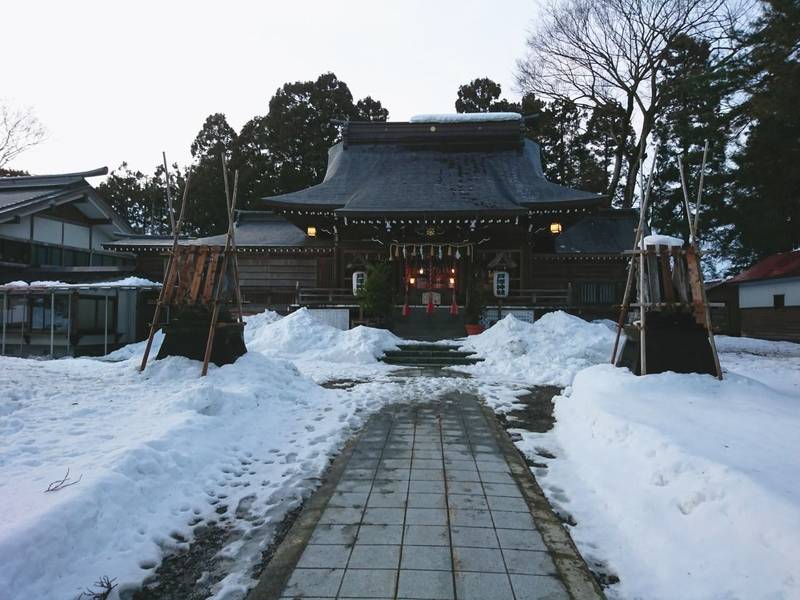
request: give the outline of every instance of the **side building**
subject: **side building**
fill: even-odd
[[[136,265],[135,255],[105,248],[104,244],[124,236],[133,235],[133,230],[105,201],[86,179],[107,174],[107,167],[91,171],[57,175],[0,177],[0,299],[2,306],[0,317],[0,353],[22,355],[52,355],[100,353],[136,340],[137,334],[137,312],[145,303],[138,303],[140,293],[157,289],[132,278]]]

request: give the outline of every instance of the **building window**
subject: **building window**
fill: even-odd
[[[52,321],[54,331],[66,331],[69,323],[68,304],[68,298],[63,296],[56,296],[53,303],[55,311],[51,311],[51,296],[37,296],[30,299],[30,330],[50,330]]]
[[[785,295],[783,294],[777,294],[773,295],[773,307],[776,308],[781,308],[785,307]]]
[[[78,305],[78,329],[79,333],[102,333],[105,328],[105,297],[80,297]],[[108,331],[111,332],[115,330],[116,316],[116,303],[114,298],[108,298]]]
[[[30,263],[30,244],[26,242],[21,242],[4,239],[0,239],[0,262],[4,262],[22,264],[26,265]]]

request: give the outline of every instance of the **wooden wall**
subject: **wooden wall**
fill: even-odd
[[[791,307],[779,308],[745,308],[740,310],[741,318],[741,332],[744,336],[774,340],[782,340],[800,342],[800,307]]]

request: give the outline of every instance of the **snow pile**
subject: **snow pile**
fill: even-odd
[[[781,392],[800,397],[800,344],[788,342],[772,341],[743,337],[714,336],[724,370],[755,379]]]
[[[268,310],[253,315],[245,316],[244,319],[245,324],[244,335],[245,345],[250,344],[262,328],[276,321],[281,318],[280,314],[274,311]]]
[[[0,357],[0,436],[4,441],[0,462],[0,580],[4,598],[75,597],[103,575],[117,578],[121,590],[135,586],[150,574],[165,550],[186,546],[194,526],[205,521],[226,522],[239,532],[239,542],[225,552],[246,562],[227,577],[221,587],[241,592],[252,583],[248,576],[272,535],[270,528],[312,491],[330,458],[381,400],[321,388],[299,373],[292,364],[251,351],[234,364],[211,369],[207,377],[199,377],[199,363],[176,357],[150,363],[144,374],[138,374],[138,353],[128,361],[112,363],[86,359],[39,361]],[[45,494],[48,483],[62,478],[67,470],[78,484]]]
[[[737,598],[800,598],[800,576],[797,569],[800,536],[800,398],[782,394],[757,382],[730,373],[723,382],[708,376],[669,373],[640,377],[607,365],[598,365],[577,373],[569,394],[556,399],[555,430],[545,435],[523,432],[522,450],[542,462],[541,447],[558,457],[534,472],[551,501],[578,521],[571,533],[587,559],[605,559],[622,580],[613,595],[623,598],[706,600]]]
[[[717,335],[715,339],[716,346],[719,352],[733,352],[744,353],[763,356],[783,356],[800,358],[800,344],[791,342],[776,341],[772,341],[754,338],[725,336]]]
[[[475,375],[497,375],[508,379],[542,385],[569,385],[576,372],[585,367],[609,360],[615,334],[605,323],[591,323],[561,311],[546,314],[532,324],[517,319],[510,314],[480,335],[468,337],[463,347],[476,351],[486,361],[466,368]]]
[[[312,313],[304,307],[291,314],[272,322],[262,321],[256,329],[248,334],[246,328],[248,350],[263,353],[270,356],[278,356],[296,360],[339,363],[373,363],[386,349],[395,348],[400,339],[389,331],[360,326],[349,330],[342,330],[324,323],[314,317]]]
[[[409,121],[413,123],[442,123],[465,122],[512,121],[518,121],[522,119],[521,113],[512,112],[495,112],[491,113],[468,113],[422,114],[412,116]]]
[[[671,236],[658,234],[644,236],[643,242],[643,246],[656,245],[654,246],[663,245],[682,248],[684,244],[684,240],[683,239]]]
[[[23,281],[14,281],[3,285],[4,287],[23,288],[87,288],[85,287],[100,288],[145,287],[161,287],[161,283],[152,281],[141,277],[130,276],[122,279],[106,282],[101,282],[79,283],[71,284],[59,281],[31,281],[30,283]]]

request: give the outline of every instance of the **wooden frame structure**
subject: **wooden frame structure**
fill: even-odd
[[[239,272],[236,248],[234,223],[238,189],[238,170],[234,175],[233,193],[229,190],[226,161],[223,155],[222,160],[228,221],[228,228],[225,238],[225,245],[178,244],[187,206],[190,174],[187,178],[179,218],[173,229],[173,239],[162,288],[156,306],[139,372],[145,369],[163,306],[184,307],[201,307],[210,311],[211,316],[204,354],[201,377],[207,374],[217,330],[224,324],[219,323],[220,310],[224,301],[223,292],[229,267],[232,273],[234,298],[238,308],[237,323],[242,324],[242,303],[239,279]]]
[[[630,255],[627,281],[617,325],[617,333],[611,356],[611,363],[616,365],[620,336],[630,309],[634,308],[639,310],[639,320],[634,324],[639,334],[639,370],[642,375],[647,374],[647,317],[656,313],[691,313],[695,323],[705,330],[717,378],[722,379],[722,372],[716,347],[700,259],[697,233],[708,145],[706,141],[698,187],[694,218],[691,213],[687,186],[681,160],[679,165],[686,217],[689,231],[689,242],[680,247],[669,244],[645,244],[645,235],[647,212],[650,200],[655,162],[651,166],[646,182],[642,182],[642,197],[639,223],[635,237],[634,248],[626,253]],[[630,301],[634,279],[638,279],[636,303]]]

